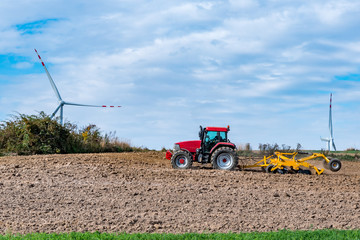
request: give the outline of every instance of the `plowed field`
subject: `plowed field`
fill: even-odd
[[[148,152],[146,153],[128,153],[28,156],[0,157],[0,232],[7,233],[92,231],[111,232],[170,232],[174,233],[195,232],[219,232],[268,231],[282,229],[322,229],[326,228],[349,229],[360,229],[360,162],[343,162],[343,167],[338,173],[331,173],[327,169],[323,175],[279,174],[268,174],[255,170],[227,172],[229,171],[212,170],[210,166],[195,165],[191,170],[173,170],[169,161],[164,158],[164,153]]]

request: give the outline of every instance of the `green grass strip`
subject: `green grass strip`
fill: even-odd
[[[210,239],[219,240],[227,239],[246,240],[298,240],[317,240],[330,239],[341,240],[343,239],[360,240],[360,230],[324,230],[302,231],[294,231],[283,230],[276,232],[262,232],[240,233],[197,233],[175,234],[138,233],[132,234],[123,233],[117,234],[94,232],[96,233],[76,233],[78,232],[57,234],[35,233],[23,235],[13,235],[9,234],[5,235],[0,235],[0,240],[5,239],[9,239],[14,240],[18,239],[33,240],[64,240],[62,239],[81,240],[133,240],[137,239],[146,240],[168,240],[172,239],[179,240],[185,240],[189,239],[194,240]]]

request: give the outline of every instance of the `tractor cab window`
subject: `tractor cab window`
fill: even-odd
[[[205,141],[207,142],[212,141],[216,141],[218,137],[217,134],[217,132],[210,131],[206,133],[206,136]]]
[[[219,132],[220,137],[219,135],[220,139],[219,138],[220,142],[227,142],[227,139],[226,132]]]
[[[219,137],[218,132],[214,131],[209,131],[205,133],[204,142],[205,151],[208,152],[212,149],[211,148],[215,146],[218,141],[219,143]]]

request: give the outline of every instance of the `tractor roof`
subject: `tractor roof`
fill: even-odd
[[[206,127],[205,130],[208,131],[215,131],[224,132],[228,132],[229,130],[229,128],[221,127]]]

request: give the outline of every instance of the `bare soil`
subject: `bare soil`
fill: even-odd
[[[173,170],[169,161],[164,158],[164,153],[155,152],[139,153],[88,154],[68,155],[17,156],[0,158],[0,233],[9,233],[92,231],[109,232],[169,232],[173,233],[196,232],[229,232],[268,231],[283,229],[323,229],[327,228],[346,229],[360,229],[360,162],[343,162],[343,167],[339,172],[333,173],[326,170],[323,175],[279,174],[267,174],[255,169],[244,171],[228,171],[212,170],[211,166],[194,164],[191,170]]]

